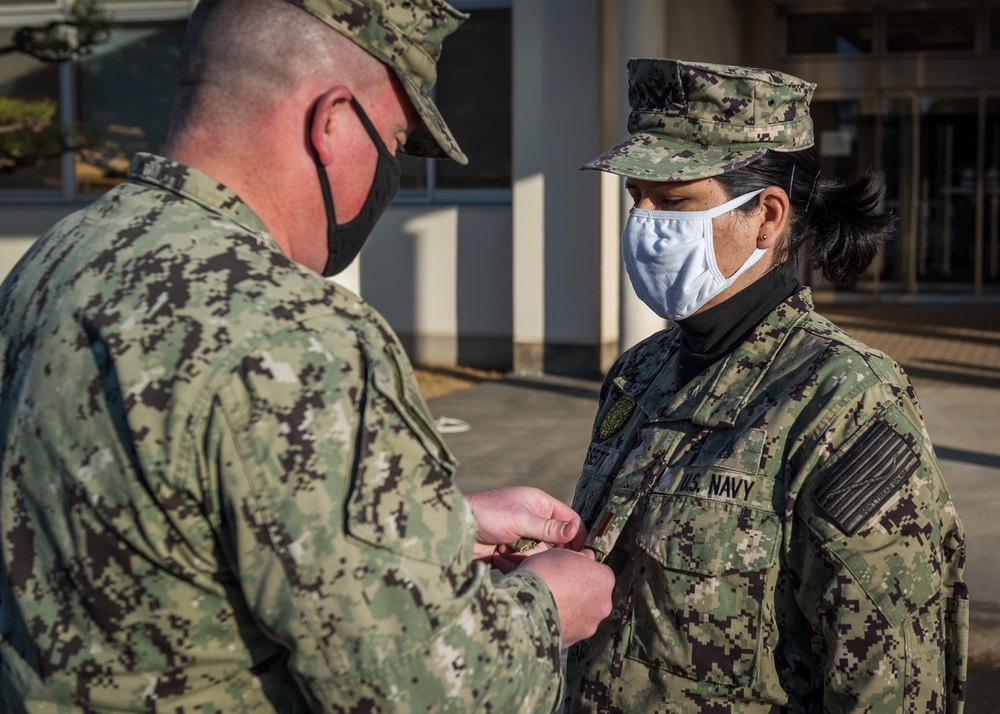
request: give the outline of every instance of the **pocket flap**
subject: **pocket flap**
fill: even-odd
[[[389,401],[431,455],[453,472],[456,460],[435,426],[429,410],[420,392],[408,360],[395,346],[390,344],[385,350],[385,357],[379,358],[372,347],[363,344],[372,384],[377,391]]]
[[[637,544],[666,568],[714,576],[762,570],[774,564],[780,538],[780,523],[778,514],[700,498],[653,494],[650,499]]]

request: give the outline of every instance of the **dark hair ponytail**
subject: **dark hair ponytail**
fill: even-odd
[[[821,270],[826,279],[835,283],[843,283],[866,270],[893,229],[895,218],[883,209],[884,185],[869,173],[850,183],[819,178],[819,159],[815,148],[797,152],[768,152],[759,159],[744,167],[716,177],[729,199],[774,185],[783,189],[789,194],[791,209],[784,233],[784,240],[776,247],[778,264],[798,259],[800,250],[806,246],[810,268]],[[752,201],[737,209],[748,213],[756,210],[758,204]]]

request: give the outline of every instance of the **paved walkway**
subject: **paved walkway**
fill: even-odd
[[[927,424],[950,489],[966,527],[968,542],[967,579],[972,595],[970,694],[966,709],[969,714],[990,714],[1000,710],[1000,304],[960,305],[851,305],[820,305],[819,310],[867,344],[887,352],[903,365],[915,383]],[[460,461],[458,481],[463,491],[513,484],[534,484],[567,501],[571,498],[589,438],[600,382],[592,380],[545,376],[510,376],[429,402],[434,414],[465,420],[472,428],[466,432],[445,435]]]

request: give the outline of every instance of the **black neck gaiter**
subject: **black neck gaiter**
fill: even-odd
[[[793,264],[786,262],[769,272],[753,283],[720,304],[678,322],[682,335],[678,384],[685,384],[720,359],[734,350],[747,336],[777,305],[799,290],[801,286],[795,276]]]
[[[400,166],[394,155],[390,153],[369,119],[356,99],[352,96],[350,100],[378,153],[378,160],[374,177],[366,200],[357,216],[349,222],[341,224],[336,223],[332,193],[326,171],[314,146],[312,148],[323,196],[327,221],[327,236],[328,258],[322,273],[325,278],[336,275],[347,267],[359,253],[374,226],[396,194],[399,186]]]

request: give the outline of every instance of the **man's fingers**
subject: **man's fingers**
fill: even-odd
[[[552,518],[545,520],[542,526],[543,535],[538,539],[544,542],[554,544],[564,544],[573,541],[580,529],[581,525],[579,518],[573,516],[572,520],[565,521]]]
[[[552,497],[547,494],[543,494],[546,498],[545,504],[549,511],[546,515],[550,518],[561,521],[568,522],[579,518],[578,514],[569,506],[559,500]]]
[[[498,551],[492,555],[492,565],[504,575],[514,570],[525,560],[526,556],[516,553],[502,553]]]

